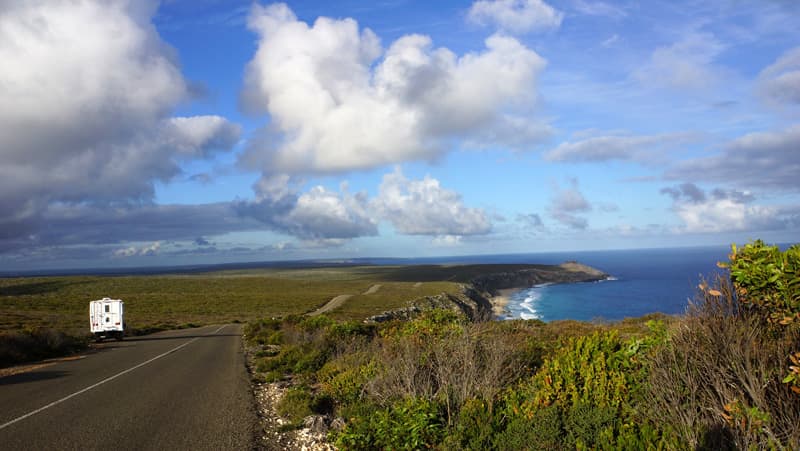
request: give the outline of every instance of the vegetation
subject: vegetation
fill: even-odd
[[[57,355],[81,347],[87,301],[109,295],[126,300],[128,323],[141,330],[247,319],[245,337],[254,354],[255,377],[265,383],[278,382],[289,388],[276,407],[289,429],[301,427],[309,414],[343,419],[343,426],[332,429],[328,437],[341,449],[460,449],[471,450],[566,449],[800,449],[800,275],[800,245],[784,251],[757,240],[741,248],[733,246],[729,261],[720,265],[728,272],[700,283],[697,298],[683,317],[653,315],[606,324],[566,321],[472,321],[450,310],[427,310],[410,319],[368,325],[363,317],[407,305],[410,300],[451,291],[488,267],[378,267],[232,271],[201,275],[128,277],[71,277],[0,279],[0,363]],[[324,315],[306,315],[340,294],[352,295],[342,306]]]
[[[369,325],[321,317],[258,321],[247,326],[248,341],[261,349],[256,367],[264,381],[281,381],[301,391],[299,410],[343,418],[345,425],[330,432],[329,437],[340,449],[633,449],[800,449],[800,397],[796,396],[800,339],[797,290],[800,285],[797,246],[784,252],[756,241],[731,253],[730,274],[701,283],[698,297],[684,317],[650,316],[612,324],[524,321],[474,323],[450,311],[430,310],[411,320]]]
[[[219,272],[202,274],[110,277],[94,276],[0,278],[0,367],[19,362],[66,354],[87,345],[88,302],[106,296],[123,299],[126,304],[126,321],[132,334],[148,333],[160,330],[239,321],[244,322],[264,317],[309,313],[340,294],[353,294],[353,298],[331,313],[332,317],[342,319],[364,317],[404,306],[413,299],[458,290],[458,284],[432,280],[430,274],[420,267],[343,267],[288,270],[276,269]],[[366,294],[374,285],[381,285],[374,293]],[[458,275],[457,269],[450,269],[450,278]]]

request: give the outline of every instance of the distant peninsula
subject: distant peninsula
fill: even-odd
[[[489,320],[498,316],[502,307],[498,308],[495,298],[508,292],[507,290],[521,289],[547,283],[554,284],[592,282],[609,279],[609,275],[603,271],[575,261],[569,261],[558,265],[524,264],[480,264],[415,266],[414,273],[418,276],[422,273],[427,273],[432,279],[453,281],[461,283],[461,293],[443,293],[414,300],[408,307],[387,311],[369,318],[368,321],[381,322],[394,319],[409,318],[425,310],[436,308],[444,308],[459,311],[474,321]]]

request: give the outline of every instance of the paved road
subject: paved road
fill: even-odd
[[[79,360],[61,362],[29,372],[0,378],[0,450],[89,450],[93,449],[148,450],[252,450],[256,420],[241,348],[241,326],[227,325],[167,332],[102,344],[99,350]]]

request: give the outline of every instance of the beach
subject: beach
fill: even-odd
[[[497,289],[497,294],[490,299],[492,306],[492,310],[495,317],[498,318],[509,312],[508,311],[507,307],[510,301],[511,296],[525,288],[522,287],[518,288]]]

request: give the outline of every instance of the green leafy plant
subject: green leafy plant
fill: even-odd
[[[739,249],[733,244],[729,263],[720,265],[729,269],[739,302],[746,308],[753,310],[764,317],[768,323],[776,327],[796,328],[800,327],[800,245],[795,245],[782,252],[777,246],[766,245],[762,240],[756,240]],[[794,352],[788,358],[793,362],[782,382],[788,384],[794,393],[800,395],[800,372],[797,359],[800,353]]]

